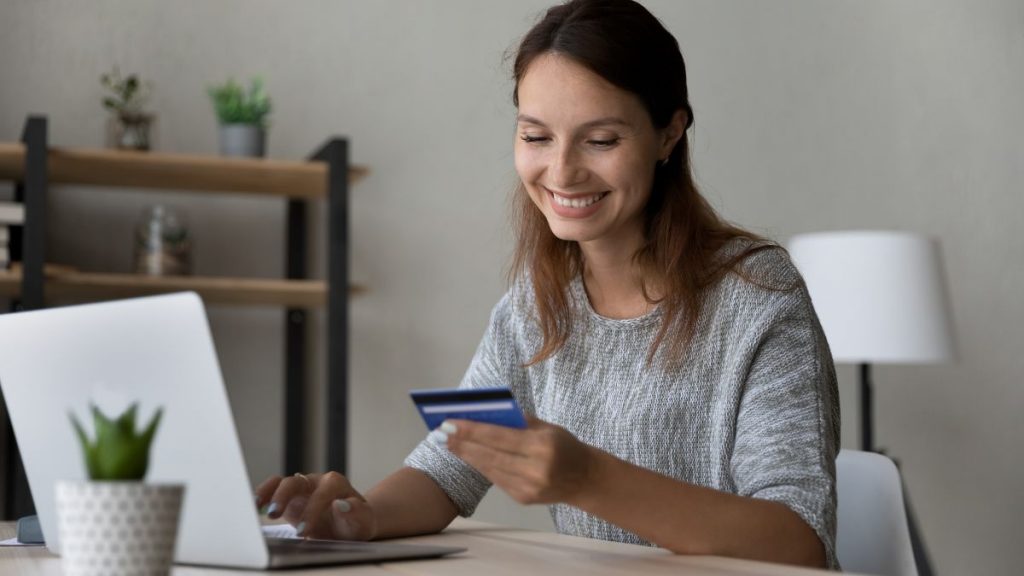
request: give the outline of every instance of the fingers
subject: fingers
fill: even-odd
[[[266,505],[266,514],[268,518],[275,519],[281,517],[290,506],[293,511],[297,504],[291,504],[296,497],[305,497],[312,493],[316,487],[316,475],[304,475],[296,474],[279,480]]]
[[[279,516],[292,525],[296,526],[302,522],[308,502],[308,497],[299,495],[292,498],[285,507],[284,512]]]
[[[492,446],[464,439],[455,442],[449,441],[449,448],[452,452],[493,481],[491,476],[497,472],[513,476],[521,476],[529,467],[530,462],[525,455],[508,452],[494,448]]]
[[[504,452],[494,450],[479,444],[464,442],[453,452],[476,469],[495,485],[510,495],[513,499],[522,504],[528,504],[540,502],[539,485],[530,474],[532,466],[526,462],[525,458],[514,456]]]
[[[453,445],[452,440],[459,442],[472,442],[485,445],[495,449],[510,453],[522,453],[527,440],[526,434],[523,430],[503,426],[465,420],[451,420],[446,422],[438,429],[448,434],[449,445]],[[454,428],[454,432],[450,431]]]
[[[372,510],[367,502],[357,497],[351,497],[344,499],[336,499],[330,506],[330,514],[333,533],[333,538],[341,540],[354,540],[363,541],[372,539],[376,531],[376,522]]]
[[[268,505],[271,498],[283,478],[279,475],[275,475],[270,477],[258,486],[255,491],[255,503],[257,508],[263,513],[263,508]]]
[[[454,419],[438,429],[447,436],[445,442],[450,451],[477,470],[497,486],[505,491],[517,501],[524,504],[553,501],[560,496],[566,475],[566,466],[560,462],[563,457],[562,452],[574,453],[574,450],[565,450],[567,438],[578,444],[573,437],[562,428],[532,417],[527,417],[528,428],[524,430]]]
[[[370,540],[376,533],[376,520],[371,507],[363,496],[353,488],[345,476],[334,471],[323,474],[297,474],[287,477],[271,476],[255,489],[256,503],[268,517],[274,519],[282,517],[296,528],[299,536],[310,538],[327,539]]]
[[[549,423],[534,416],[529,414],[524,415],[526,420],[528,429],[535,429],[543,427],[550,424]]]
[[[341,499],[355,498],[357,500],[365,500],[351,485],[345,476],[336,472],[328,472],[320,477],[315,489],[311,493],[302,515],[301,523],[295,527],[300,531],[299,535],[314,538],[334,538],[334,526],[330,521],[331,513],[329,509],[336,500]]]

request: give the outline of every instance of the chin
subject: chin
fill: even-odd
[[[562,221],[553,221],[548,217],[548,225],[553,235],[563,241],[584,242],[594,239],[598,234],[589,226],[581,225],[573,223],[566,223]]]

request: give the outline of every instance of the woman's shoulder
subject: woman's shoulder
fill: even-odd
[[[781,315],[802,314],[811,306],[801,274],[791,260],[787,250],[776,242],[744,238],[731,240],[720,252],[719,256],[728,269],[717,283],[706,295],[706,312],[718,322],[722,322],[743,330],[749,329],[752,323],[764,322]]]
[[[782,292],[791,292],[803,285],[803,279],[784,247],[772,240],[738,237],[729,241],[721,248],[716,256],[716,262],[730,269],[723,278],[723,283],[734,289],[758,291],[763,290]]]
[[[732,335],[727,339],[739,342],[750,342],[779,322],[797,319],[801,322],[814,320],[813,307],[802,277],[785,248],[774,242],[744,240],[731,243],[729,257],[737,260],[731,269],[706,296],[704,312],[708,322]]]

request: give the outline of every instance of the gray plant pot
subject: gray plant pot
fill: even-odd
[[[56,485],[56,500],[63,573],[69,576],[127,576],[134,575],[163,576],[170,573],[175,547],[184,487],[180,484],[148,484],[140,482],[79,482],[61,481]]]
[[[220,151],[223,156],[255,157],[263,157],[265,153],[266,130],[263,126],[251,124],[221,124],[220,129]]]

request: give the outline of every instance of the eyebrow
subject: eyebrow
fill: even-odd
[[[631,125],[624,120],[616,117],[604,117],[598,119],[592,120],[582,124],[580,128],[584,129],[607,125],[619,125],[627,127]],[[519,114],[516,121],[534,124],[543,127],[547,127],[545,123],[539,119],[525,114]]]

